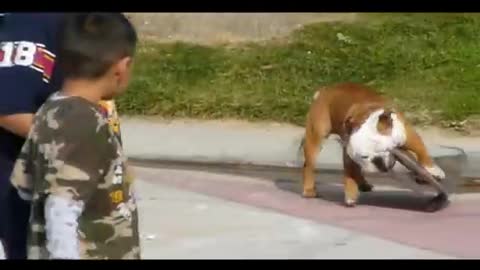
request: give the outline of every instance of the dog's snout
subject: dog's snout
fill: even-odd
[[[387,172],[388,170],[387,164],[385,164],[384,159],[381,157],[374,157],[372,160],[372,162],[377,168],[379,170],[382,172]]]
[[[371,161],[378,170],[382,172],[386,172],[393,168],[396,162],[395,158],[394,158],[391,156],[375,156]]]

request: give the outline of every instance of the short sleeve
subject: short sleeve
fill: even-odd
[[[56,16],[51,14],[19,13],[13,13],[8,15],[0,29],[0,80],[1,84],[0,89],[0,115],[6,115],[22,113],[35,113],[39,107],[52,92],[59,90],[62,77],[57,74],[55,65],[57,46],[56,34],[61,23],[62,16]]]

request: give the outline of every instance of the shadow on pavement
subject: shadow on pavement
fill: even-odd
[[[366,205],[378,207],[399,209],[413,211],[419,211],[424,212],[425,207],[429,201],[435,195],[431,194],[418,194],[408,190],[374,190],[371,192],[361,193],[358,205]],[[318,199],[336,203],[343,205],[344,197],[343,186],[329,183],[317,183]],[[274,182],[277,187],[281,190],[295,193],[301,196],[300,185],[295,181],[287,179],[276,179]]]
[[[394,186],[402,186],[411,190],[375,190],[365,193],[361,193],[358,205],[368,205],[378,207],[417,211],[425,212],[425,208],[429,202],[435,195],[433,194],[425,193],[426,186],[413,185],[413,181],[407,179],[406,182],[399,181],[385,177],[367,177],[368,181],[375,186],[379,182],[386,183],[390,183]],[[450,194],[468,192],[468,188],[464,188],[463,180],[461,176],[462,170],[466,162],[466,155],[459,149],[456,155],[436,157],[435,162],[446,172],[446,178],[443,182],[444,186]],[[344,200],[343,185],[341,185],[341,171],[326,178],[322,173],[316,175],[321,179],[317,181],[317,190],[319,198],[323,200],[337,203],[343,205]],[[277,178],[273,181],[277,187],[282,190],[295,193],[301,196],[300,187],[301,176],[293,178],[287,177]],[[333,182],[331,178],[336,178]]]

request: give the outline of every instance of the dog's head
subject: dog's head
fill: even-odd
[[[396,160],[389,150],[404,144],[406,139],[405,130],[403,124],[398,118],[397,114],[392,110],[373,105],[371,106],[361,106],[354,108],[348,113],[344,123],[344,132],[345,136],[344,140],[346,149],[346,154],[366,172],[385,172],[393,168]]]

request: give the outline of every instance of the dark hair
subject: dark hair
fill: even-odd
[[[137,35],[133,26],[123,14],[119,13],[71,13],[66,15],[63,25],[59,35],[59,43],[58,64],[65,78],[76,79],[80,78],[85,79],[95,79],[103,76],[112,65],[117,61],[125,57],[133,56],[134,54],[137,41]]]

